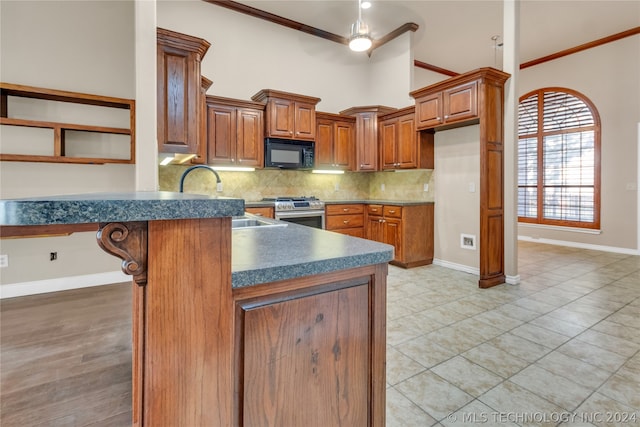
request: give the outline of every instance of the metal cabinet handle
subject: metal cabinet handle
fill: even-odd
[[[394,210],[390,210],[389,213],[393,214],[397,211]]]
[[[350,210],[347,208],[343,208],[343,212],[347,212]]]
[[[349,220],[344,220],[343,222],[344,224],[348,224],[349,222]]]

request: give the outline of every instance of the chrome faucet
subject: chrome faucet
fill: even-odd
[[[197,165],[195,166],[190,167],[184,171],[180,179],[179,190],[179,192],[183,193],[184,181],[185,179],[188,174],[193,170],[202,168],[203,169],[207,169],[211,171],[216,177],[217,188],[221,182],[221,180],[218,174],[214,169],[209,166],[205,165]]]

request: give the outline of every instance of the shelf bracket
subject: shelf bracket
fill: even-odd
[[[140,222],[112,223],[100,223],[99,229],[97,233],[97,241],[99,246],[106,252],[123,260],[122,263],[122,269],[125,274],[132,275],[136,284],[143,286],[147,284],[147,257],[148,253],[147,238],[147,222]]]

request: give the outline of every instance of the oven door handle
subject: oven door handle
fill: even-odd
[[[316,217],[320,216],[324,217],[325,213],[324,211],[288,211],[284,212],[275,212],[276,218],[289,218],[293,217],[297,218],[308,217]]]

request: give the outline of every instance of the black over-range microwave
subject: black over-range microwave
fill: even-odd
[[[314,166],[314,142],[309,141],[291,140],[275,138],[265,138],[265,167],[274,167],[286,169],[312,169]]]

